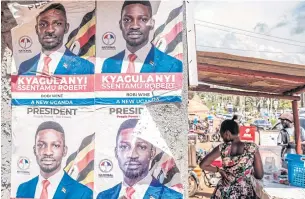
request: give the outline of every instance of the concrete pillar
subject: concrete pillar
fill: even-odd
[[[11,158],[12,150],[11,146],[12,141],[11,128],[11,108],[10,103],[11,99],[10,80],[10,76],[7,72],[7,69],[11,67],[12,57],[12,51],[8,48],[11,48],[11,37],[10,30],[16,25],[16,21],[14,19],[7,6],[7,2],[1,2],[1,64],[1,91],[2,95],[1,104],[1,148],[2,162],[1,169],[2,173],[1,180],[1,198],[10,198],[10,175],[11,171],[10,167],[11,163]]]

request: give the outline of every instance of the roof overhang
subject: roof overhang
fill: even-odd
[[[300,100],[299,94],[305,91],[305,65],[299,65],[254,58],[232,55],[223,53],[207,52],[197,52],[198,74],[199,86],[190,89],[194,91],[216,92],[218,93],[261,97],[274,98],[292,100]],[[224,88],[218,88],[220,87],[226,87]]]

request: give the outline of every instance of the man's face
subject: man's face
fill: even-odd
[[[284,129],[285,128],[289,128],[291,122],[290,121],[285,119],[281,119],[281,123]]]
[[[64,141],[63,134],[52,129],[48,129],[38,132],[35,143],[34,149],[34,153],[36,157],[37,162],[40,167],[41,170],[46,173],[50,173],[54,171],[60,167],[61,166],[62,158],[66,155],[67,151],[67,147],[65,146]]]
[[[142,45],[147,43],[149,39],[149,33],[151,29],[152,31],[154,24],[154,22],[147,6],[139,4],[130,4],[132,5],[128,5],[123,9],[121,18],[120,23],[120,27],[122,31],[123,36],[127,43],[131,46],[137,46]]]
[[[122,171],[127,178],[134,179],[142,176],[145,177],[148,173],[150,161],[155,154],[155,148],[151,144],[147,142],[142,139],[134,137],[133,134],[133,129],[126,129],[122,130],[118,139],[116,149],[116,157],[118,160],[119,166]]]
[[[56,9],[52,9],[40,15],[37,19],[36,32],[38,36],[39,41],[41,44],[43,49],[48,50],[56,50],[60,48],[62,46],[64,34],[68,32],[69,26],[68,22],[66,24],[66,19],[63,12],[59,10]]]

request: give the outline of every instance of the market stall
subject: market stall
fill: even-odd
[[[303,188],[292,186],[276,183],[272,182],[272,180],[266,180],[268,179],[260,180],[253,179],[253,184],[255,191],[257,195],[260,199],[304,199],[305,197],[305,189]]]
[[[300,99],[300,93],[305,92],[305,66],[255,58],[239,56],[229,54],[212,52],[201,52],[197,51],[198,78],[199,82],[199,86],[189,89],[192,91],[213,92],[217,93],[247,96],[271,98],[291,100],[294,120],[296,143],[296,150],[299,155],[301,152],[300,129],[298,110],[297,104]]]
[[[204,105],[202,101],[198,95],[195,95],[192,99],[188,101],[188,112],[189,116],[193,116],[196,115],[203,119],[204,118],[206,117],[209,111],[209,108],[205,105]]]
[[[296,152],[301,155],[300,126],[298,112],[298,103],[301,93],[305,92],[305,66],[254,58],[232,55],[223,53],[207,52],[197,52],[198,72],[198,79],[200,84],[196,87],[190,89],[194,91],[211,92],[235,95],[259,97],[282,99],[291,100],[292,104],[293,115],[295,131]],[[297,169],[298,173],[293,173],[294,168],[288,168],[285,174],[277,174],[281,172],[280,155],[280,149],[270,148],[265,150],[260,147],[265,173],[268,166],[266,165],[269,160],[273,161],[274,167],[266,173],[264,179],[260,180],[253,179],[253,183],[258,197],[262,199],[275,198],[280,199],[289,198],[298,199],[305,198],[305,159],[299,164]],[[289,175],[295,178],[301,176],[303,181],[300,187],[293,186],[292,179],[288,180]],[[253,140],[254,135],[250,134],[246,130],[242,136]],[[278,179],[278,175],[283,178]]]

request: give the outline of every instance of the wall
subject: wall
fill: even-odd
[[[187,49],[185,44],[184,49],[185,53],[184,58],[184,73],[183,102],[175,104],[154,104],[148,105],[148,107],[164,138],[171,149],[183,176],[183,183],[185,187],[185,198],[187,198],[188,175],[187,154],[187,135],[188,131],[187,108],[188,77],[187,74],[187,57],[186,55]],[[10,169],[12,148],[11,147],[11,111],[10,102],[11,98],[10,87],[10,76],[7,72],[11,64],[11,59],[12,53],[8,46],[10,47],[10,29],[16,25],[16,23],[7,7],[6,2],[1,2],[2,8],[1,13],[2,17],[1,30],[2,34],[1,53],[2,51],[1,57],[2,61],[1,66],[1,77],[2,84],[1,89],[2,95],[1,106],[2,116],[1,120],[2,134],[1,132],[2,140],[1,144],[2,162],[1,168],[2,172],[1,181],[2,185],[1,192],[1,198],[5,199],[9,198],[10,192]],[[186,27],[184,24],[183,40],[186,44]]]
[[[10,192],[10,169],[12,148],[11,147],[11,112],[10,101],[11,97],[10,86],[10,75],[8,75],[7,70],[11,65],[11,59],[12,53],[8,47],[12,48],[10,44],[11,39],[10,34],[10,29],[16,25],[16,23],[6,5],[6,2],[1,2],[1,63],[1,91],[2,95],[1,104],[1,117],[2,115],[1,122],[1,151],[2,157],[1,164],[2,162],[1,169],[2,173],[1,180],[1,198],[5,199],[9,198]]]

